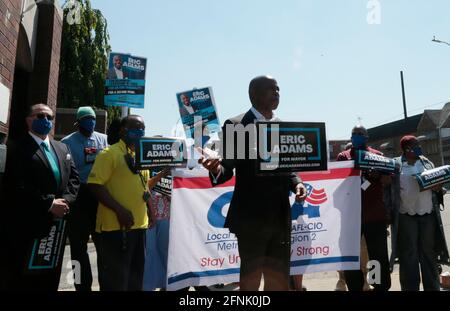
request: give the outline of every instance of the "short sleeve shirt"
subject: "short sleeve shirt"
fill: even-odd
[[[141,174],[134,174],[129,168],[125,159],[127,153],[127,147],[121,139],[119,142],[104,150],[98,155],[88,179],[88,183],[103,185],[114,199],[126,209],[132,212],[134,220],[134,224],[130,229],[146,229],[148,226],[147,205],[143,198],[144,193],[147,189],[147,184],[149,177],[149,171],[141,171]],[[109,208],[99,202],[97,214],[96,232],[121,230],[116,214]]]

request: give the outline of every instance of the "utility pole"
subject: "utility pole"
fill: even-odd
[[[439,149],[440,155],[441,165],[444,165],[443,145],[442,140],[442,134],[440,125],[438,125],[437,131],[438,137]],[[450,46],[450,43],[448,42],[436,39],[434,35],[433,38],[431,41],[437,43],[445,44],[449,46]]]
[[[450,42],[449,44],[448,42],[436,39],[434,35],[432,40],[431,40],[432,42],[445,44],[450,46]]]
[[[403,71],[400,71],[401,81],[402,94],[403,102],[404,118],[406,122],[407,119],[407,113],[406,102],[405,91],[404,84]]]

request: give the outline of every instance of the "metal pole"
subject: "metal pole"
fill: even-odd
[[[439,160],[441,161],[441,165],[445,165],[444,161],[443,148],[442,136],[441,127],[438,127],[438,137],[440,158]]]
[[[126,117],[129,113],[129,111],[128,107],[124,106],[122,106],[121,109],[121,116],[122,118]]]
[[[400,71],[401,81],[402,93],[403,103],[404,115],[405,121],[407,118],[407,113],[406,102],[405,91],[404,84],[403,71]]]

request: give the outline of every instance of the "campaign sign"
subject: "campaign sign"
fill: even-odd
[[[362,150],[356,150],[355,168],[363,170],[371,170],[388,173],[398,173],[399,168],[396,164],[395,160],[393,159]]]
[[[27,268],[28,271],[37,270],[47,270],[56,269],[61,263],[65,245],[65,240],[66,220],[59,218],[53,220],[48,235],[41,239],[35,239],[32,246]]]
[[[161,180],[157,182],[157,184],[151,189],[154,191],[163,195],[170,196],[171,196],[172,186],[172,176],[168,176],[161,178]],[[157,175],[158,173],[158,171],[152,171],[151,173],[151,177],[153,177]]]
[[[211,86],[207,88],[196,89],[179,93],[177,93],[177,98],[181,120],[185,129],[187,139],[188,138],[194,138],[194,132],[195,128],[194,124],[198,124],[202,126],[199,130],[203,133],[205,127],[207,127],[209,133],[220,132],[220,127],[213,95]]]
[[[111,52],[109,56],[108,70],[105,82],[105,97],[104,101],[106,106],[124,106],[134,108],[144,108],[145,84],[146,62],[147,62],[146,58],[134,56],[130,54],[126,54]]]
[[[190,286],[237,282],[239,278],[241,259],[239,254],[237,236],[224,227],[229,206],[233,196],[235,177],[225,183],[212,188],[208,171],[200,168],[191,170],[184,169],[174,170],[173,189],[170,211],[169,246],[167,269],[167,290],[175,290]],[[360,171],[353,168],[353,161],[331,162],[328,171],[319,173],[313,172],[299,173],[307,189],[307,198],[301,202],[295,202],[295,194],[290,193],[291,213],[291,227],[290,274],[294,275],[330,271],[359,269],[361,217],[361,187]],[[256,213],[252,215],[256,220],[260,215]],[[255,236],[254,243],[260,243],[259,239]]]
[[[135,154],[136,158],[136,168],[145,169],[159,167],[186,167],[186,149],[184,140],[172,138],[150,137],[145,137],[140,139],[137,145]]]
[[[421,191],[427,190],[431,188],[436,185],[444,183],[450,181],[450,165],[444,165],[446,166],[441,166],[433,169],[424,171],[420,174],[416,174],[415,176],[419,184]]]
[[[258,153],[257,162],[257,170],[259,174],[272,174],[277,173],[311,171],[327,171],[327,146],[325,130],[325,123],[289,122],[272,122],[257,122],[257,149]]]

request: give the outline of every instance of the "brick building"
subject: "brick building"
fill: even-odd
[[[23,121],[27,107],[34,103],[41,102],[47,103],[52,109],[56,110],[60,48],[62,25],[62,12],[57,1],[49,0],[24,0],[1,0],[0,5],[0,49],[1,87],[3,90],[0,99],[1,106],[0,121],[0,132],[7,134],[12,138],[19,136],[25,131]]]
[[[419,123],[422,118],[423,114],[419,114],[407,118],[388,123],[375,127],[368,129],[368,133],[369,137],[368,145],[383,152],[385,156],[390,157],[394,157],[398,156],[401,152],[400,143],[400,139],[405,135],[417,135],[417,130]]]
[[[58,0],[0,0],[0,174],[4,163],[5,143],[7,137],[13,139],[18,137],[26,132],[24,119],[29,106],[39,102],[46,103],[56,112],[61,37],[63,13]]]
[[[369,137],[369,145],[380,150],[388,157],[395,157],[401,155],[400,140],[404,135],[415,135],[419,140],[425,156],[427,157],[437,166],[445,164],[450,164],[450,103],[448,103],[441,109],[426,109],[423,113],[403,119],[385,124],[372,128],[368,129]]]

